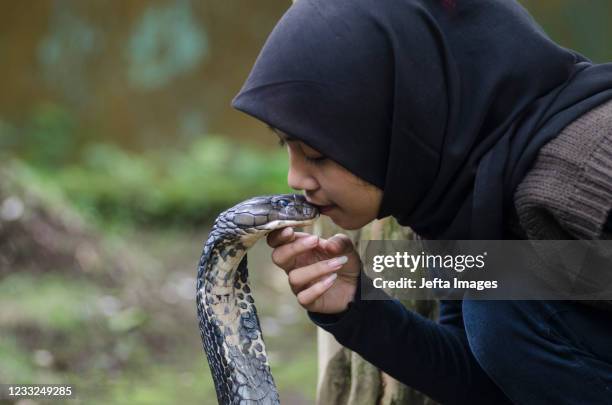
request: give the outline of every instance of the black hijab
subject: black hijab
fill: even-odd
[[[385,192],[378,218],[390,215],[428,239],[500,239],[513,237],[506,233],[504,220],[513,213],[512,194],[534,160],[540,147],[580,115],[612,98],[612,64],[595,65],[582,55],[553,43],[523,7],[512,0],[298,0],[282,17],[267,40],[243,88],[231,105],[301,140]]]

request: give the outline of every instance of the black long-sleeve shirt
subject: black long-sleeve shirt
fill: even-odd
[[[470,349],[463,323],[462,308],[462,301],[441,300],[439,322],[430,320],[415,312],[409,310],[396,299],[364,301],[360,299],[360,278],[355,300],[349,304],[348,309],[339,314],[325,314],[308,312],[308,316],[316,324],[333,335],[340,344],[356,352],[369,362],[401,382],[416,389],[442,404],[500,404],[511,403],[499,388],[481,368]],[[361,273],[360,277],[368,277]]]

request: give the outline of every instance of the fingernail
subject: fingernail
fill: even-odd
[[[287,237],[285,236],[289,236],[292,232],[292,228],[286,228],[282,231],[281,235]]]
[[[315,246],[318,240],[318,236],[314,235],[312,235],[305,238],[304,243],[307,246]]]
[[[348,257],[346,256],[341,256],[330,260],[328,263],[329,267],[334,268],[334,267],[338,267],[348,262]]]
[[[333,273],[329,275],[322,281],[326,284],[331,284],[337,277],[337,273]]]

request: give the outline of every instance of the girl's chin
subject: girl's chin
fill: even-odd
[[[333,211],[338,208],[337,206],[332,204],[333,205],[330,205],[319,207],[319,212],[323,215],[328,215],[329,217],[329,213]]]
[[[355,230],[359,229],[366,224],[357,223],[354,221],[347,221],[343,215],[340,215],[336,212],[332,212],[328,214],[321,214],[328,216],[332,221],[336,225],[346,230]]]

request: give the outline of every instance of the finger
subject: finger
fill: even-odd
[[[310,287],[302,291],[297,294],[297,299],[300,304],[307,309],[328,290],[334,283],[337,277],[337,273],[332,273],[324,278],[324,279],[314,284]]]
[[[291,271],[288,275],[288,280],[294,292],[298,292],[304,289],[308,286],[324,276],[341,268],[348,260],[347,256],[342,256],[328,260],[324,260],[302,268]]]
[[[319,237],[315,235],[309,235],[307,236],[298,238],[292,242],[280,246],[274,249],[272,253],[272,261],[278,266],[282,268],[286,271],[289,271],[295,268],[295,257],[318,246]]]
[[[294,231],[294,235],[296,236],[296,239],[299,238],[307,237],[313,235],[311,234],[306,232],[302,232]]]
[[[354,251],[354,247],[353,243],[348,236],[344,234],[339,233],[326,240],[321,240],[320,245],[330,256],[335,256],[348,254]]]
[[[275,248],[281,245],[292,241],[298,238],[307,236],[311,235],[305,232],[298,232],[294,231],[292,227],[286,227],[284,228],[278,229],[271,232],[267,235],[267,242],[270,247]]]
[[[286,228],[277,229],[271,232],[267,236],[267,243],[270,247],[275,248],[294,239],[295,237],[293,229],[290,227],[284,227]]]

